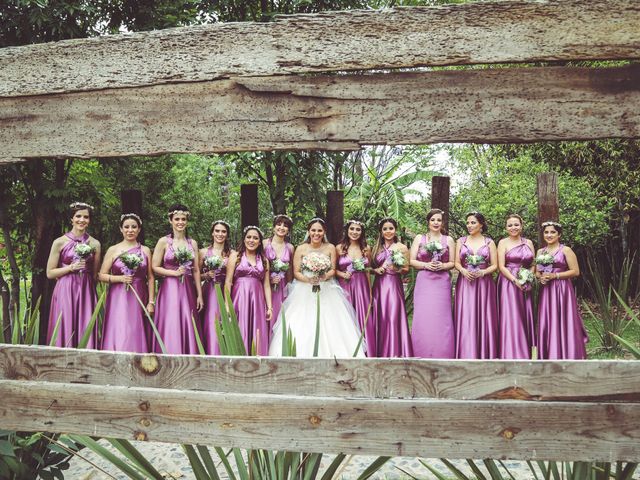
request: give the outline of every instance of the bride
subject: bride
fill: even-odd
[[[290,287],[290,291],[282,307],[281,312],[273,328],[269,356],[282,356],[283,321],[295,340],[297,357],[313,357],[315,341],[318,335],[318,357],[329,358],[335,357],[346,358],[355,356],[364,357],[355,311],[345,296],[343,291],[335,280],[336,252],[335,247],[326,240],[326,225],[323,219],[314,218],[307,225],[307,240],[296,249],[293,260],[295,281]],[[320,274],[312,274],[309,268],[313,260],[318,265],[326,262],[326,270],[320,268]],[[319,317],[319,329],[316,333],[318,303],[320,312]]]

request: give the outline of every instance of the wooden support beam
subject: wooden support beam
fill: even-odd
[[[168,442],[331,453],[459,458],[501,458],[598,461],[640,461],[640,408],[632,404],[604,403],[600,404],[547,402],[360,399],[279,395],[220,393],[127,387],[0,380],[0,429],[78,433],[95,436]]]
[[[603,59],[640,59],[640,11],[635,0],[564,0],[560,1],[542,1],[476,2],[459,5],[386,9],[378,11],[329,12],[320,14],[277,17],[275,22],[216,24],[0,49],[0,96],[21,96],[151,85],[181,82],[200,82],[239,76],[263,76],[355,70],[402,68],[425,66]]]
[[[444,227],[448,233],[449,221],[450,188],[450,177],[446,176],[432,176],[431,205],[432,209],[438,208],[444,211]]]
[[[249,225],[259,226],[258,184],[242,184],[240,193],[241,215],[241,219],[242,229]]]
[[[640,138],[640,65],[603,69],[579,68],[527,68],[360,75],[244,78],[208,82],[34,97],[0,99],[0,142],[4,161],[47,156],[91,158],[174,152],[210,152],[287,149],[350,150],[369,144],[422,144],[442,142],[504,143],[617,137]]]
[[[558,180],[558,174],[555,172],[545,172],[537,175],[537,189],[538,211],[538,228],[543,221],[559,221],[559,203]],[[541,247],[545,245],[542,231],[539,227],[539,236],[538,240]]]
[[[328,230],[327,234],[330,243],[336,244],[341,240],[344,221],[344,192],[331,190],[327,192],[327,203],[326,218]]]

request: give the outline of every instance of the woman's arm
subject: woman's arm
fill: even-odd
[[[416,235],[412,243],[410,251],[409,260],[409,265],[418,270],[423,270],[428,268],[428,263],[417,260],[417,256],[421,242],[422,235]]]
[[[98,280],[104,283],[124,283],[124,275],[112,275],[109,273],[113,263],[115,254],[115,246],[111,246],[113,247],[109,247],[105,255],[103,263],[98,274]]]
[[[410,265],[409,249],[402,243],[397,242],[397,247],[396,247],[403,255],[405,259],[405,265],[397,269],[397,271],[401,274],[405,274],[409,271]]]
[[[155,248],[153,252],[152,263],[153,272],[157,275],[165,277],[177,277],[181,276],[184,272],[184,267],[180,267],[180,269],[176,270],[172,270],[162,267],[163,258],[165,253],[166,245],[166,237],[161,237],[158,241]]]
[[[449,261],[440,265],[440,270],[449,271],[455,267],[455,257],[456,247],[454,242],[451,237],[447,236],[447,246],[449,257]]]
[[[567,261],[568,271],[556,273],[556,279],[566,279],[575,278],[580,275],[579,263],[578,263],[576,255],[570,247],[563,247],[563,252]]]
[[[57,279],[67,274],[77,271],[84,267],[84,261],[82,260],[78,261],[66,266],[58,267],[59,259],[62,248],[64,246],[66,237],[62,237],[55,240],[52,245],[47,263],[46,275],[48,279]]]
[[[225,291],[231,293],[233,283],[233,279],[237,261],[238,256],[238,252],[232,251],[229,256],[227,264],[226,274],[225,281]]]
[[[490,275],[497,270],[498,266],[497,251],[495,244],[492,239],[489,243],[490,256],[491,260],[491,264],[486,268],[481,271],[483,276]]]
[[[516,282],[516,279],[506,266],[506,252],[507,248],[506,243],[506,238],[499,241],[497,249],[498,264],[498,268],[503,277],[512,282]]]
[[[94,280],[97,280],[100,267],[101,259],[101,245],[99,241],[92,237],[89,238],[89,244],[95,249],[93,257],[93,268]]]
[[[151,263],[152,254],[149,248],[145,246],[142,247],[143,254],[147,256],[147,276],[148,298],[147,311],[151,314],[155,311],[155,277]]]
[[[272,299],[272,294],[270,284],[270,274],[268,260],[265,264],[265,273],[263,281],[263,286],[266,305],[266,317],[267,321],[271,321],[273,316]]]
[[[191,240],[193,243],[194,257],[195,257],[193,262],[194,266],[192,271],[194,279],[197,294],[196,303],[198,312],[204,307],[202,292],[201,279],[200,269],[199,267],[201,262],[197,243],[195,240]]]

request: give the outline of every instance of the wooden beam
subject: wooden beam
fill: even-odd
[[[475,401],[360,399],[255,394],[251,395],[111,386],[104,386],[1,380],[0,429],[77,433],[95,436],[168,442],[331,453],[459,458],[501,458],[600,461],[640,461],[640,409],[637,405],[606,403],[600,404],[502,401],[484,402]]]
[[[44,347],[0,345],[0,379],[35,381],[50,383],[110,385],[221,392],[233,392],[245,394],[280,394],[343,397],[453,399],[464,400],[487,400],[507,399],[537,401],[594,402],[620,401],[640,403],[640,370],[634,361],[485,361],[394,359],[342,359],[338,360],[286,358],[149,355]]]
[[[424,66],[602,59],[640,59],[640,11],[635,0],[564,0],[530,2],[526,1],[482,2],[434,7],[395,8],[376,11],[357,11],[276,17],[276,22],[217,24],[0,49],[0,96],[38,95],[54,93],[184,82],[199,82],[238,76],[263,76],[355,70],[402,68]]]
[[[545,172],[537,175],[537,189],[538,217],[539,236],[538,240],[541,247],[546,244],[540,226],[541,223],[547,221],[559,222],[559,204],[558,175],[556,172]]]
[[[357,149],[366,144],[422,144],[442,142],[522,142],[619,137],[640,138],[640,64],[627,67],[604,69],[576,68],[524,68],[361,75],[293,76],[242,78],[209,82],[34,97],[0,99],[0,143],[4,160],[53,156],[84,158],[155,154],[170,152],[211,152],[286,149]]]

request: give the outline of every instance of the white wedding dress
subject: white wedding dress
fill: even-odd
[[[320,293],[313,293],[311,284],[295,280],[289,287],[289,293],[282,306],[280,314],[273,328],[269,350],[269,356],[282,356],[283,320],[295,339],[297,357],[313,357],[316,336],[317,314],[317,309],[319,301],[319,341],[317,358],[341,358],[364,357],[364,339],[360,341],[361,333],[357,323],[356,312],[346,298],[343,290],[333,278],[319,283]]]

